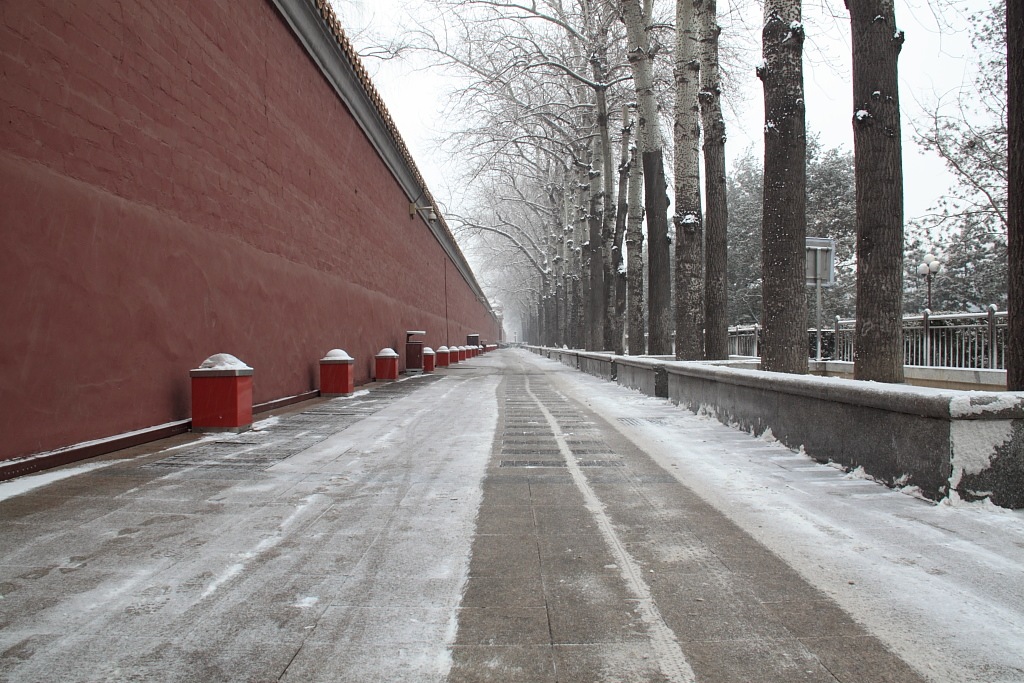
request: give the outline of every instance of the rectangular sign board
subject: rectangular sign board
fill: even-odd
[[[806,241],[805,262],[805,281],[807,285],[833,286],[835,282],[835,240],[828,238],[807,237]]]

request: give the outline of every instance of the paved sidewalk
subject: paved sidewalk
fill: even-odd
[[[453,681],[679,681],[734,682],[920,681],[914,673],[819,592],[628,441],[600,416],[559,392],[546,376],[522,366],[508,373],[499,390],[500,426],[486,479],[455,650]]]
[[[600,401],[596,380],[517,350],[491,353],[434,375],[368,387],[350,398],[317,401],[263,421],[244,435],[185,436],[89,462],[69,477],[6,499],[0,491],[0,681],[498,681],[892,682],[953,680],[947,670],[930,671],[904,642],[871,626],[829,578],[812,586],[791,552],[760,533],[745,513],[742,527],[665,452],[711,459],[726,438],[734,451],[764,444],[748,436],[687,418],[666,403],[612,387]],[[992,655],[980,677],[955,680],[1024,681],[1012,655]],[[677,414],[687,438],[665,445],[644,430]],[[776,447],[772,454],[794,470],[810,469],[810,461]],[[1021,574],[1020,565],[1005,569],[1010,587]]]

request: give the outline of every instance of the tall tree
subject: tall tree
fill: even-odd
[[[806,373],[808,364],[806,332],[806,302],[804,261],[806,226],[806,142],[802,55],[804,35],[800,0],[766,0],[762,33],[763,63],[757,71],[763,83],[765,104],[765,151],[762,230],[762,267],[764,328],[761,356],[762,368],[769,371]]]
[[[615,235],[614,157],[610,112],[616,112],[625,96],[633,96],[618,3],[607,0],[541,0],[525,3],[514,0],[432,0],[444,15],[444,30],[432,30],[429,24],[407,33],[408,49],[420,49],[464,78],[464,85],[453,94],[453,107],[465,128],[450,135],[449,144],[463,163],[471,187],[489,185],[508,204],[525,204],[540,210],[534,224],[556,270],[542,299],[546,313],[539,317],[547,334],[559,343],[601,350],[610,334],[607,312],[614,307],[614,281],[611,259]],[[550,186],[559,186],[560,207],[554,207]],[[552,215],[563,215],[561,225],[549,219]]]
[[[633,124],[628,105],[623,105],[621,118],[622,122],[620,141],[620,162],[618,168],[618,179],[615,226],[612,249],[612,260],[615,282],[613,307],[607,312],[612,325],[612,339],[608,349],[619,355],[625,352],[624,345],[625,317],[627,309],[627,268],[624,260],[623,249],[625,242],[629,204],[629,185],[631,170],[631,135]]]
[[[616,212],[614,167],[607,96],[608,85],[607,64],[608,27],[603,25],[596,31],[597,35],[592,41],[593,49],[589,59],[592,69],[597,119],[597,143],[595,147],[600,157],[600,164],[594,164],[600,176],[600,214],[599,227],[600,253],[602,270],[599,276],[601,287],[601,296],[596,302],[595,325],[600,324],[599,350],[612,350],[614,346],[614,324],[609,314],[613,312],[615,304],[614,227]]]
[[[1008,152],[1009,186],[1019,191],[1010,192],[1008,216],[1008,289],[1009,303],[1008,310],[1007,389],[1015,391],[1024,390],[1024,197],[1019,190],[1024,186],[1024,73],[1024,4],[1016,0],[1010,0],[1007,4],[1007,72],[1008,94]]]
[[[596,351],[603,350],[605,334],[605,313],[607,309],[605,300],[604,265],[605,258],[602,235],[602,227],[605,215],[604,206],[605,194],[603,190],[602,173],[599,169],[604,167],[604,149],[599,137],[595,137],[592,146],[591,162],[586,181],[588,192],[587,240],[588,294],[587,308],[588,318],[588,336],[585,348]]]
[[[896,28],[893,0],[846,0],[851,16],[853,96],[855,111],[853,118],[857,206],[857,318],[854,346],[854,375],[857,379],[896,383],[903,382],[902,309],[903,237],[903,186],[900,117],[897,72],[897,61],[905,35]]]
[[[698,97],[700,76],[700,61],[698,57],[698,43],[693,0],[676,0],[676,42],[674,75],[676,90],[674,129],[675,240],[675,358],[682,360],[698,360],[703,358],[703,224],[700,179],[700,122]]]
[[[641,200],[643,177],[643,170],[638,155],[638,149],[634,146],[630,151],[630,164],[628,192],[628,209],[626,233],[627,257],[627,268],[628,354],[633,355],[642,355],[647,352],[646,337],[646,313],[643,269],[644,237],[643,230],[644,206]]]
[[[719,62],[719,37],[721,30],[717,22],[717,0],[704,0],[697,4],[697,19],[700,30],[700,101],[703,136],[705,202],[705,314],[704,318],[705,340],[705,357],[710,360],[728,358],[727,236],[728,216],[726,192],[725,148],[726,132],[721,103],[721,84]]]
[[[638,112],[638,130],[637,137],[641,154],[645,194],[645,209],[647,225],[648,275],[648,353],[655,355],[671,354],[671,281],[669,252],[667,183],[664,168],[662,136],[659,126],[657,102],[655,94],[653,64],[656,54],[651,44],[648,31],[651,21],[651,3],[645,0],[643,8],[640,0],[621,0],[623,20],[627,29],[628,55],[636,91]]]

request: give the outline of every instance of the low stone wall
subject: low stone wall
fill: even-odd
[[[577,355],[578,369],[589,374],[608,380],[616,380],[616,364],[612,357],[607,355],[579,352]]]
[[[668,398],[667,376],[665,369],[665,362],[651,359],[616,356],[610,356],[616,368],[616,380],[619,385],[636,390],[651,396]]]
[[[768,430],[785,446],[802,450],[820,462],[835,462],[851,469],[862,467],[867,474],[894,487],[915,486],[935,501],[951,496],[972,500],[988,497],[994,504],[1015,509],[1024,508],[1024,392],[982,392],[860,382],[840,378],[774,373],[729,367],[719,363],[678,362],[561,350],[562,361],[572,367],[570,356],[576,356],[576,366],[598,376],[606,376],[605,366],[619,384],[652,396],[664,396],[696,413],[712,415],[724,423],[759,436]]]

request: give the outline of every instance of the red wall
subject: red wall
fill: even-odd
[[[0,460],[188,417],[190,408],[188,371],[214,352],[230,352],[254,367],[256,403],[315,390],[319,357],[336,346],[357,357],[356,383],[369,380],[373,355],[384,345],[403,351],[405,329],[427,329],[426,344],[462,343],[471,331],[496,341],[498,328],[422,220],[409,218],[407,198],[346,109],[271,4],[265,0],[81,0],[5,0],[0,6],[0,208],[4,237],[0,255]]]

